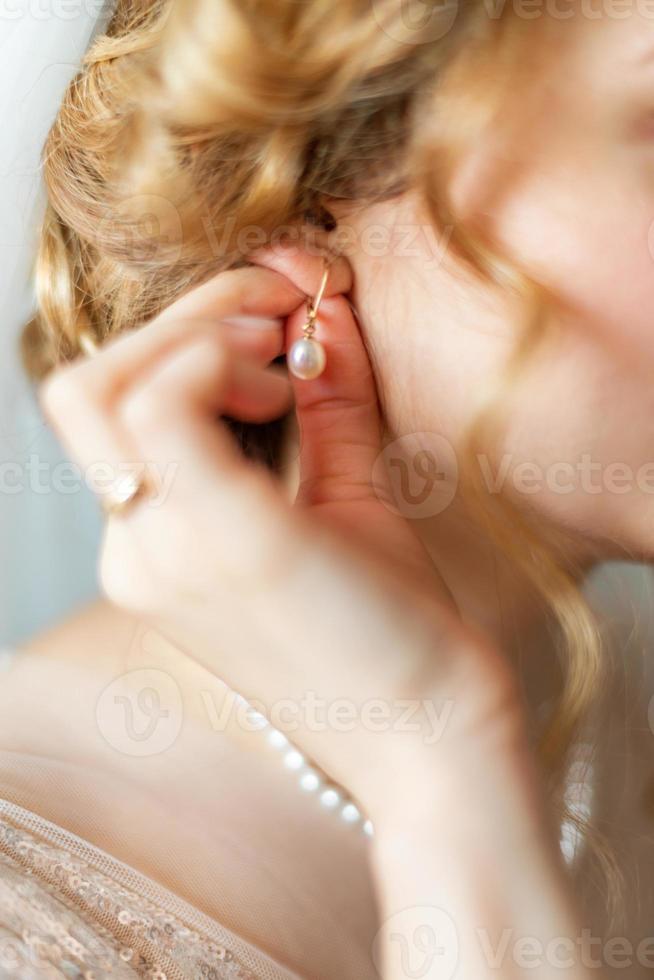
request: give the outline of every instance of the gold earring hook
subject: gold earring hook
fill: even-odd
[[[308,315],[309,319],[314,320],[317,314],[319,306],[324,294],[329,275],[330,268],[336,257],[333,255],[324,257],[324,269],[320,285],[316,294],[313,300],[309,305],[308,310]]]
[[[315,331],[318,309],[324,294],[329,275],[330,267],[336,256],[324,256],[324,269],[321,281],[317,292],[311,301],[308,296],[307,318],[302,329],[302,337],[293,343],[288,353],[287,362],[290,372],[298,378],[308,380],[318,377],[324,369],[326,361],[325,349],[313,336]]]

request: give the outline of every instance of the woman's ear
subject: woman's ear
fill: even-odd
[[[298,308],[315,295],[319,287],[323,273],[325,256],[334,254],[325,244],[325,237],[328,233],[322,229],[314,228],[315,238],[312,243],[309,236],[302,234],[300,240],[289,238],[278,239],[272,244],[255,250],[249,254],[248,259],[254,264],[266,267],[283,275],[299,290],[302,295],[298,302]],[[349,293],[352,287],[352,268],[349,261],[340,254],[331,262],[324,294],[325,299],[343,293]],[[306,225],[300,232],[310,231],[313,226]]]

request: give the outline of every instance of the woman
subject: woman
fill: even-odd
[[[651,962],[651,820],[643,793],[646,766],[627,776],[606,667],[610,653],[579,589],[600,560],[652,555],[650,438],[651,166],[652,27],[646,10],[573,3],[568,8],[408,7],[381,3],[189,3],[121,4],[64,101],[43,158],[49,197],[38,268],[39,312],[27,335],[28,352],[43,370],[66,358],[41,389],[45,411],[109,511],[100,576],[109,599],[10,657],[2,688],[2,920],[8,939],[2,966],[7,976],[467,977],[642,975]],[[646,680],[625,632],[615,648],[632,663],[627,750],[648,757]],[[271,363],[314,329],[326,360],[294,375]],[[593,808],[571,790],[589,785],[588,753],[596,753]],[[628,921],[618,928],[606,914],[610,896]],[[300,438],[273,423],[290,412]],[[233,691],[256,704],[249,714]]]

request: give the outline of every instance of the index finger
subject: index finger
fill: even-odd
[[[249,266],[222,272],[181,296],[158,315],[138,328],[113,337],[102,346],[99,357],[74,362],[59,369],[51,380],[45,382],[42,390],[46,401],[48,390],[53,385],[59,387],[73,377],[77,385],[93,392],[94,401],[107,405],[137,376],[152,366],[153,362],[190,338],[193,332],[211,329],[215,325],[240,316],[261,317],[261,329],[241,332],[237,346],[259,353],[267,363],[283,351],[282,318],[298,308],[306,296],[288,278],[273,270],[257,266]]]

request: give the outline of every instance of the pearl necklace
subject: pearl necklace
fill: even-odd
[[[251,726],[264,735],[269,746],[282,754],[284,768],[297,776],[299,788],[304,792],[317,795],[321,806],[338,814],[343,822],[360,828],[367,837],[375,835],[372,820],[364,818],[359,808],[345,790],[332,781],[295,746],[285,733],[273,726],[262,712],[258,711],[241,693],[233,692],[235,699],[246,711]],[[580,817],[589,817],[592,808],[589,797],[592,793],[593,773],[591,765],[587,771],[575,781],[568,772],[566,799],[571,812]],[[585,842],[577,827],[566,820],[561,827],[560,847],[566,863],[573,864]],[[582,742],[573,755],[572,771],[577,771],[589,747]]]
[[[251,726],[265,736],[268,745],[281,754],[284,767],[296,776],[301,790],[309,794],[316,794],[321,806],[338,814],[343,823],[360,828],[366,837],[372,837],[374,833],[372,821],[364,818],[359,808],[343,788],[332,781],[293,744],[286,734],[272,725],[263,713],[258,711],[247,699],[237,692],[233,692],[236,700],[247,712],[248,720]]]
[[[237,703],[245,709],[252,728],[265,735],[268,745],[283,755],[284,768],[297,775],[299,788],[306,793],[317,794],[321,806],[328,810],[337,812],[344,823],[359,827],[368,838],[375,834],[372,820],[364,818],[360,810],[344,789],[328,779],[318,766],[312,764],[281,730],[274,727],[265,716],[238,692],[231,691]],[[592,742],[581,741],[574,748],[566,777],[566,801],[569,810],[576,819],[586,820],[592,815],[595,792],[595,771],[592,761],[593,757]],[[567,819],[562,823],[559,844],[566,863],[573,864],[587,843],[576,822]],[[16,656],[15,651],[0,647],[0,673],[8,671]]]

